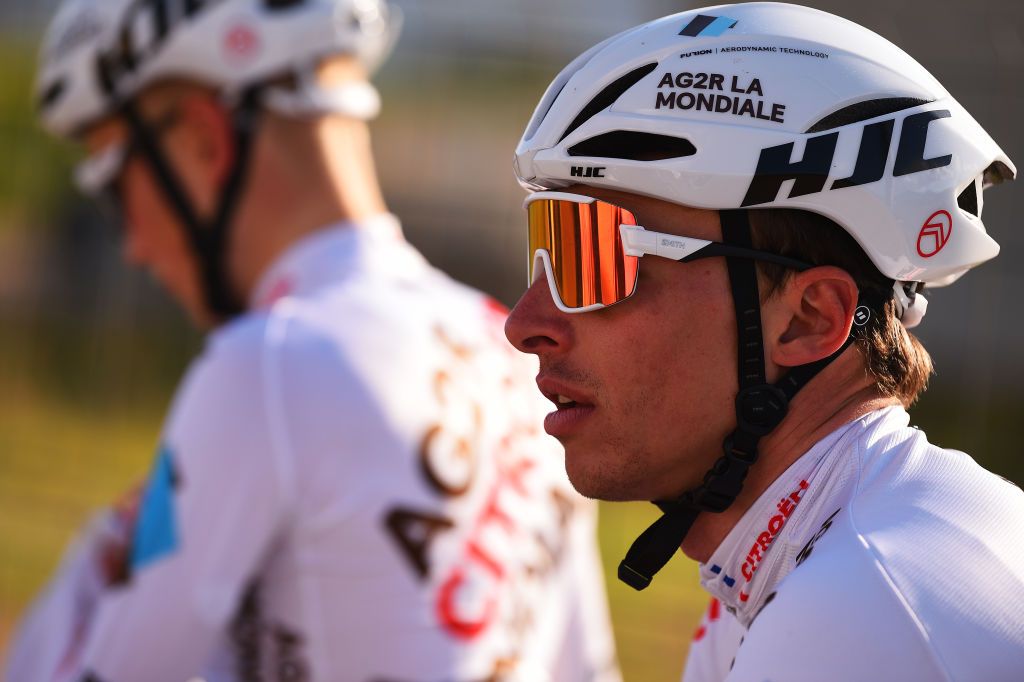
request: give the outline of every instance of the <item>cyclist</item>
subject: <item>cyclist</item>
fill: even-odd
[[[396,13],[377,0],[65,0],[43,46],[39,84],[41,117],[50,132],[82,141],[90,154],[76,175],[83,188],[109,194],[124,207],[125,259],[150,270],[200,325],[213,328],[204,351],[183,380],[162,433],[159,455],[139,500],[103,518],[87,533],[28,617],[10,653],[9,680],[180,681],[188,679],[369,681],[618,680],[594,538],[594,508],[574,492],[536,419],[543,402],[528,385],[532,367],[501,335],[505,312],[486,296],[447,279],[404,241],[398,221],[386,211],[373,168],[366,121],[376,113],[379,98],[366,77],[386,55],[398,28]]]
[[[545,419],[545,429],[563,442],[569,479],[586,496],[615,500],[655,500],[664,514],[635,542],[619,568],[620,579],[641,590],[678,549],[699,562],[701,583],[715,598],[688,669],[688,679],[779,680],[1016,680],[1024,662],[1024,494],[1014,485],[984,470],[965,454],[931,445],[904,411],[924,388],[933,366],[927,352],[909,331],[925,315],[924,287],[948,285],[999,251],[981,223],[983,189],[1015,176],[1010,160],[955,99],[920,65],[891,43],[858,25],[820,11],[778,3],[749,3],[689,11],[660,19],[608,39],[574,61],[550,84],[516,151],[516,175],[528,191],[530,286],[507,320],[506,333],[516,347],[540,358],[539,388],[558,408]]]

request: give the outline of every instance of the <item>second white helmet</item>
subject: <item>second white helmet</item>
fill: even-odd
[[[116,110],[119,104],[149,85],[164,79],[178,78],[206,84],[230,96],[262,80],[288,74],[305,75],[324,57],[341,53],[354,55],[372,72],[385,59],[395,41],[401,18],[381,0],[65,0],[50,26],[43,43],[36,88],[40,113],[44,126],[55,135],[70,136]],[[357,117],[370,118],[379,106],[375,91],[366,83],[338,98],[337,93],[306,93],[306,102],[280,102],[280,109],[339,109]]]

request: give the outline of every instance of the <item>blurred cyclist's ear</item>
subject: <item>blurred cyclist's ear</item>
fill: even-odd
[[[788,279],[779,292],[764,303],[763,312],[767,353],[773,363],[782,367],[794,367],[811,363],[829,357],[841,347],[849,336],[853,316],[858,300],[858,288],[852,277],[843,269],[830,266],[820,266],[794,275]]]

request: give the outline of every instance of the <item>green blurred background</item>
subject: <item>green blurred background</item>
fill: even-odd
[[[34,125],[30,101],[36,41],[54,0],[1,0],[0,9],[0,650],[15,620],[54,567],[64,545],[92,511],[108,503],[145,474],[174,385],[202,341],[147,278],[120,267],[116,241],[93,208],[73,193],[67,177],[75,152],[44,137]],[[436,265],[512,304],[525,282],[521,192],[511,174],[511,152],[543,89],[562,65],[597,40],[648,19],[697,5],[673,1],[543,0],[399,0],[407,21],[403,41],[378,79],[386,107],[374,128],[379,167],[392,208],[403,218],[408,236]],[[938,377],[912,417],[938,444],[965,450],[989,468],[1018,483],[1024,482],[1019,443],[1024,441],[1024,319],[1020,297],[1024,289],[1024,237],[1019,218],[1024,210],[1021,188],[1010,185],[987,193],[985,215],[989,230],[1004,247],[1001,256],[947,291],[935,291],[920,335],[937,360]],[[1018,162],[1024,159],[1024,137],[1020,130],[1024,60],[1024,10],[1019,2],[886,2],[867,0],[848,6],[838,0],[806,3],[853,18],[897,42],[929,68]],[[688,643],[707,600],[696,585],[696,565],[679,556],[647,592],[637,594],[614,580],[614,568],[630,543],[655,515],[649,505],[602,505],[601,540],[621,660],[627,681],[678,680]]]

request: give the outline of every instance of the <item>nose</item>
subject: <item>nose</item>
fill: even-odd
[[[561,312],[554,303],[548,284],[543,276],[536,278],[511,311],[505,323],[505,334],[512,345],[521,352],[541,356],[551,355],[568,351],[573,346],[573,330],[569,314]]]

